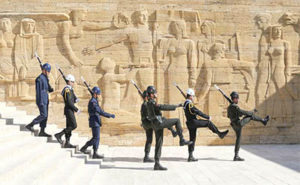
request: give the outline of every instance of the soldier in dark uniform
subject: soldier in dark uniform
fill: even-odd
[[[147,115],[147,103],[148,99],[147,92],[146,89],[143,93],[143,97],[144,101],[141,107],[141,116],[142,126],[144,129],[146,133],[146,140],[144,152],[145,152],[145,156],[143,160],[143,162],[154,162],[153,160],[149,158],[149,155],[153,138],[153,132],[152,123],[148,120]],[[175,137],[177,136],[177,132],[171,127],[169,128],[168,128],[172,133],[173,137]]]
[[[208,127],[212,132],[216,134],[222,139],[227,135],[228,131],[220,132],[218,129],[211,120],[211,117],[205,114],[195,107],[193,103],[193,98],[195,94],[193,89],[188,89],[187,92],[187,99],[184,104],[183,107],[187,121],[186,122],[189,131],[190,139],[193,143],[194,144],[189,145],[188,148],[189,153],[188,162],[198,161],[193,155],[194,148],[196,139],[197,129],[197,128]],[[206,120],[201,119],[197,119],[197,116],[199,116],[206,119]]]
[[[40,124],[40,131],[38,135],[39,136],[47,137],[51,137],[51,135],[47,134],[45,130],[47,124],[48,114],[48,109],[49,103],[48,92],[53,92],[53,88],[50,86],[48,76],[51,70],[51,68],[50,64],[46,63],[42,66],[42,74],[41,74],[37,77],[35,81],[36,87],[36,103],[39,109],[40,113],[40,115],[34,119],[31,123],[25,126],[28,130],[34,132],[33,126],[36,124]]]
[[[99,87],[93,87],[92,92],[93,92],[93,96],[89,102],[88,106],[89,120],[89,126],[92,130],[93,137],[92,138],[92,139],[87,142],[86,143],[80,150],[83,153],[87,154],[87,151],[86,151],[88,147],[93,145],[93,151],[94,149],[93,158],[96,159],[100,159],[105,157],[103,155],[99,155],[97,152],[99,144],[100,136],[100,128],[102,124],[101,123],[101,117],[99,116],[103,116],[107,118],[115,118],[115,115],[113,114],[107,113],[102,110],[98,103],[98,95],[99,97],[101,92]]]
[[[66,76],[67,84],[64,88],[61,93],[63,97],[65,104],[64,110],[64,114],[66,117],[66,128],[64,129],[60,132],[56,134],[55,135],[55,136],[57,140],[60,144],[64,144],[61,138],[64,134],[65,135],[66,141],[63,147],[66,148],[76,148],[76,146],[75,146],[70,143],[70,139],[72,134],[72,131],[77,128],[76,118],[75,117],[74,112],[78,112],[79,114],[80,110],[74,105],[79,101],[74,92],[73,88],[75,81],[75,79],[73,75],[70,74]]]
[[[178,107],[182,107],[182,104],[176,105],[171,105],[157,104],[156,100],[155,99],[157,98],[156,93],[156,89],[152,86],[148,86],[147,91],[148,95],[147,110],[148,120],[152,123],[152,127],[155,131],[156,138],[155,155],[155,163],[154,170],[166,170],[168,169],[160,165],[161,147],[162,149],[163,139],[163,129],[165,128],[169,128],[175,125],[177,133],[180,139],[180,143],[179,141],[180,146],[188,145],[192,144],[192,141],[186,141],[183,136],[183,131],[180,120],[176,118],[171,119],[167,119],[163,117],[161,111],[170,111],[174,110]]]
[[[240,109],[238,105],[239,97],[238,93],[237,92],[233,92],[229,95],[231,96],[232,102],[227,109],[227,115],[231,122],[231,125],[236,134],[235,152],[234,161],[244,161],[244,159],[240,157],[239,156],[239,152],[241,136],[243,126],[250,122],[252,120],[261,122],[264,126],[266,126],[268,121],[269,121],[269,116],[267,116],[263,119],[255,115],[255,111],[247,111]],[[243,118],[241,119],[239,118],[243,116]]]

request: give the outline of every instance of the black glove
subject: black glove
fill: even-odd
[[[48,86],[48,90],[50,93],[54,91],[54,90],[50,85],[49,83]]]
[[[177,105],[179,106],[177,107],[183,107],[183,104],[181,103]]]

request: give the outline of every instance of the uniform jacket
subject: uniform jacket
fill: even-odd
[[[102,107],[100,107],[97,99],[93,97],[92,97],[89,102],[88,106],[89,120],[89,126],[92,127],[101,127],[101,116],[102,116],[109,118],[113,116],[111,115],[113,114],[107,113],[100,108]]]
[[[202,112],[194,106],[193,102],[191,100],[187,99],[184,104],[183,107],[186,117],[187,121],[190,121],[194,119],[197,119],[197,115],[202,117],[206,119],[209,119],[210,117]]]
[[[147,106],[147,101],[144,101],[142,105],[141,106],[141,110],[140,110],[142,125],[145,129],[151,128],[151,123],[148,119]]]
[[[229,105],[227,109],[227,116],[231,121],[233,123],[240,121],[240,117],[245,116],[253,116],[254,112],[252,111],[247,111],[240,109],[238,105],[234,103],[233,103]]]
[[[75,104],[77,100],[77,98],[72,87],[68,85],[62,90],[62,93],[61,93],[64,99],[65,104],[64,111],[66,114],[66,111],[70,111],[77,112],[78,110],[78,109],[75,105]]]
[[[159,122],[163,119],[161,111],[173,111],[179,106],[177,105],[161,104],[157,104],[155,100],[153,99],[149,99],[147,103],[147,110],[148,120],[155,123],[155,122]]]
[[[37,77],[35,81],[36,87],[36,104],[39,106],[47,105],[49,102],[48,96],[48,92],[53,92],[53,89],[50,87],[48,77],[44,74],[42,73]]]

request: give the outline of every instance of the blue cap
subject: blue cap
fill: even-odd
[[[93,86],[92,92],[98,94],[98,96],[101,92],[100,88],[96,86],[94,88]]]
[[[43,64],[42,68],[49,72],[51,71],[51,65],[47,63],[46,63],[44,64]]]

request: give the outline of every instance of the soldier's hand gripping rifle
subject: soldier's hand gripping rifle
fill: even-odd
[[[65,76],[60,67],[56,64],[56,67],[58,71],[59,71],[66,83],[68,83],[68,81]]]
[[[221,93],[230,104],[233,103],[231,99],[226,95],[222,89],[221,89],[216,85],[213,86],[216,88],[220,93],[221,91]]]
[[[186,95],[178,85],[174,82],[173,84],[180,92],[184,97],[186,100],[187,98],[187,96]]]
[[[81,80],[82,80],[84,84],[87,88],[91,95],[93,96],[93,93],[89,86],[83,77],[84,76],[81,76]]]
[[[138,91],[139,95],[143,98],[143,92],[141,90],[134,81],[135,80],[130,80],[130,81],[135,87]]]

